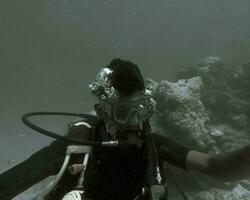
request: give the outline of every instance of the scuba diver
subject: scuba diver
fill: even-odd
[[[233,181],[245,178],[250,175],[250,145],[235,151],[210,155],[189,149],[163,136],[152,133],[150,125],[150,118],[156,111],[156,103],[145,86],[144,80],[137,65],[129,61],[119,59],[115,59],[99,72],[95,80],[90,86],[91,93],[97,98],[98,102],[95,106],[96,116],[91,117],[69,124],[68,138],[75,138],[81,141],[87,140],[100,142],[103,146],[93,146],[88,151],[87,158],[76,154],[71,158],[68,169],[53,189],[42,199],[51,200],[75,200],[80,199],[101,200],[162,200],[167,198],[167,181],[164,176],[163,163],[167,162],[187,171],[196,171],[226,181]],[[33,155],[28,159],[0,175],[0,200],[7,200],[11,199],[33,185],[47,177],[58,173],[63,162],[64,152],[68,150],[66,145],[63,141],[57,140]],[[80,178],[72,175],[80,174]]]

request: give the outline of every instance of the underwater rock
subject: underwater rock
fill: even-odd
[[[216,125],[210,125],[210,134],[215,141],[218,148],[224,152],[235,150],[240,148],[246,145],[250,142],[250,136],[247,132],[246,130],[240,130],[240,131],[227,124],[223,123],[224,124]]]
[[[215,189],[211,189],[207,191],[203,191],[196,193],[190,193],[186,195],[192,200],[249,200],[250,198],[250,192],[243,187],[239,184],[231,190]]]
[[[214,128],[210,130],[210,135],[212,135],[214,137],[219,138],[223,136],[224,136],[224,132],[221,130]]]
[[[250,192],[243,187],[239,184],[233,189],[233,190],[229,192],[225,192],[224,197],[225,200],[249,200],[250,198]]]
[[[200,76],[204,84],[203,89],[201,93],[201,100],[207,110],[208,110],[210,118],[213,122],[223,122],[227,121],[228,123],[232,122],[232,115],[246,115],[249,119],[250,115],[250,95],[249,91],[250,85],[250,62],[244,65],[231,68],[224,66],[222,60],[218,57],[208,57],[201,60],[196,65],[184,69],[177,75],[177,79],[185,79]],[[245,128],[247,125],[248,119],[244,119],[244,120],[240,122],[232,123],[237,128]]]
[[[151,89],[153,88],[153,95],[157,103],[157,113],[154,119],[154,126],[156,129],[156,131],[166,135],[174,140],[191,147],[203,150],[212,150],[215,146],[215,141],[211,138],[209,134],[206,126],[209,121],[209,118],[205,108],[200,100],[200,94],[202,86],[202,81],[200,77],[196,77],[191,79],[185,80],[179,80],[178,82],[174,83],[167,81],[162,81],[158,84],[151,80],[147,80],[147,87]]]
[[[212,81],[214,76],[218,76],[219,75],[218,72],[220,72],[223,70],[223,66],[221,63],[221,59],[218,57],[206,57],[198,61],[197,65],[191,66],[188,67],[183,69],[178,72],[176,77],[177,81],[181,79],[189,79],[195,77],[200,76],[203,80]]]
[[[238,130],[246,129],[248,125],[248,116],[244,114],[238,114],[240,115],[236,115],[232,116],[231,120],[232,124],[235,128],[240,129]]]
[[[243,181],[239,181],[240,186],[241,185],[249,191],[250,191],[250,181],[248,180],[241,180]]]
[[[247,132],[244,130],[240,131],[234,128],[234,125],[229,126],[224,118],[220,116],[216,116],[219,120],[214,124],[211,122],[207,107],[203,106],[202,93],[205,86],[204,85],[201,77],[195,77],[190,79],[182,79],[174,83],[166,81],[162,81],[158,84],[152,80],[148,79],[146,83],[148,88],[152,90],[155,99],[157,103],[157,113],[154,117],[153,123],[153,127],[158,133],[163,134],[193,149],[199,149],[212,152],[225,151],[230,151],[241,148],[248,143],[247,136]],[[198,183],[197,185],[202,185],[199,192],[188,192],[189,200],[223,200],[242,199],[240,200],[250,199],[250,193],[245,186],[249,183],[246,179],[241,185],[219,183],[215,180],[207,180],[197,176],[192,179]],[[219,65],[214,67],[215,62],[219,62],[219,59],[211,59],[203,62],[207,63],[207,68],[203,68],[204,72],[208,69],[212,70],[212,66],[214,66],[213,73],[217,73],[220,69]],[[239,125],[245,130],[247,117],[242,115],[232,115],[237,116],[240,122],[244,121],[244,123]],[[183,191],[188,190],[185,185],[181,187]],[[213,103],[218,103],[217,96],[212,96],[216,101]],[[211,116],[214,118],[215,112],[211,112]],[[183,179],[186,179],[185,174],[183,174]],[[206,81],[211,80],[207,76]],[[213,88],[210,88],[212,93]]]

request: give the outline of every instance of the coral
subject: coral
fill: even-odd
[[[250,95],[249,91],[250,83],[250,62],[244,65],[237,67],[232,68],[226,67],[223,63],[220,58],[216,57],[206,57],[208,58],[201,59],[196,66],[189,67],[184,69],[177,75],[177,79],[184,79],[191,78],[196,76],[200,76],[204,84],[204,86],[201,95],[201,100],[209,113],[212,121],[220,123],[226,121],[230,123],[236,128],[241,129],[245,128],[249,123],[250,111]],[[240,120],[236,120],[240,117]]]
[[[202,150],[212,150],[215,145],[215,141],[212,139],[208,133],[207,126],[209,119],[208,115],[203,105],[200,100],[200,94],[202,86],[202,81],[200,77],[190,79],[186,80],[181,80],[175,83],[172,83],[168,81],[163,81],[158,84],[150,80],[147,81],[148,85],[148,88],[154,89],[153,92],[154,97],[157,103],[157,113],[154,119],[155,124],[154,127],[161,127],[161,130],[156,130],[163,134],[167,135],[177,141],[193,147]]]

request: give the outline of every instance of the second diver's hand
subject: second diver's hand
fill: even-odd
[[[215,178],[225,181],[235,181],[250,177],[250,144],[242,148],[237,150],[224,153],[220,153],[211,155],[203,153],[196,151],[190,151],[186,159],[186,166],[188,170],[200,172]]]

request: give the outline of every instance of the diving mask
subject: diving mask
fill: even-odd
[[[122,125],[128,125],[135,126],[149,119],[153,114],[155,110],[155,103],[152,98],[142,97],[137,97],[133,98],[127,98],[119,99],[112,104],[111,107],[111,116],[115,123]]]

